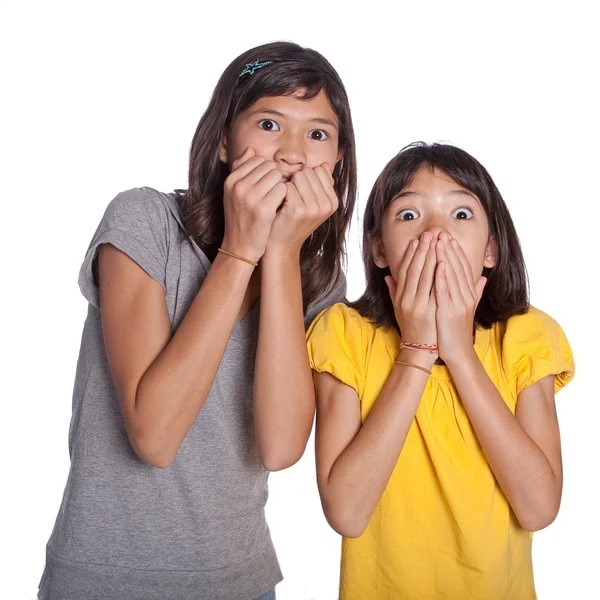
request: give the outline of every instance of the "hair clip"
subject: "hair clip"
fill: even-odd
[[[253,62],[246,65],[244,69],[239,76],[240,78],[245,75],[253,75],[256,70],[268,65],[272,63],[272,61],[260,62],[258,59]]]

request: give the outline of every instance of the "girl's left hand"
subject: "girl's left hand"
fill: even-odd
[[[334,189],[334,182],[331,172],[331,167],[326,163],[314,168],[307,167],[295,173],[287,184],[287,193],[284,203],[278,211],[272,226],[267,246],[267,252],[275,248],[279,251],[289,251],[299,253],[303,243],[315,230],[337,210],[339,202]]]
[[[441,234],[436,247],[438,263],[435,278],[435,291],[437,304],[436,321],[438,336],[439,357],[448,364],[467,356],[469,352],[473,352],[474,315],[482,295],[487,280],[482,275],[476,284],[473,279],[471,267],[465,254],[459,243],[445,232]]]

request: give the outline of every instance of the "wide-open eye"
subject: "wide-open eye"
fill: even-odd
[[[472,218],[473,214],[471,210],[465,207],[456,210],[452,213],[452,217],[461,220],[467,220]]]
[[[277,123],[274,121],[270,119],[264,119],[258,122],[258,126],[262,129],[266,131],[279,131],[279,127]]]
[[[323,141],[328,139],[329,135],[324,130],[316,129],[315,129],[310,131],[308,135],[312,139],[318,141]]]
[[[417,219],[420,216],[417,212],[412,209],[402,209],[397,215],[398,219],[404,221]]]

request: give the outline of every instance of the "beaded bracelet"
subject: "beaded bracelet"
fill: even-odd
[[[414,343],[402,342],[400,346],[401,349],[405,348],[411,350],[420,350],[438,353],[439,349],[437,344],[420,344]]]

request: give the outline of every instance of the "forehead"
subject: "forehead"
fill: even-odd
[[[475,194],[457,182],[449,175],[444,171],[434,166],[427,164],[423,164],[416,171],[411,182],[400,192],[409,191],[421,192],[423,193],[430,192],[437,193],[463,192],[476,198]]]
[[[413,198],[432,199],[441,200],[445,198],[461,198],[466,199],[470,198],[482,207],[482,204],[477,195],[456,181],[443,170],[429,164],[422,164],[415,172],[410,182],[397,192],[394,195],[389,204]]]
[[[284,118],[302,121],[308,121],[320,119],[324,119],[333,122],[337,127],[338,123],[338,118],[323,90],[321,90],[314,98],[306,99],[302,98],[303,90],[299,90],[293,94],[282,96],[269,96],[261,98],[239,115],[242,119],[261,112],[277,112],[284,116]]]

